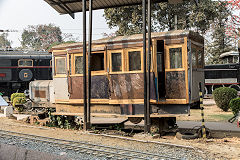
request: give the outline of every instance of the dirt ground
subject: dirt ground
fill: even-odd
[[[205,121],[220,121],[227,122],[228,118],[229,120],[233,115],[231,111],[225,112],[218,108],[213,99],[204,99],[204,117]],[[191,109],[190,112],[190,116],[181,116],[177,117],[177,120],[190,121],[201,121],[201,110],[199,109]]]
[[[89,142],[93,142],[97,144],[109,145],[113,145],[117,144],[123,147],[128,147],[130,143],[135,143],[127,140],[120,139],[94,135],[92,135],[88,132],[73,130],[68,130],[56,128],[43,127],[35,125],[31,125],[23,122],[12,119],[4,118],[0,118],[0,130],[6,130],[19,132],[31,134],[52,137],[65,139],[72,140],[80,140]],[[141,134],[137,134],[132,137],[127,137],[130,138],[148,141],[155,141],[159,142],[175,144],[180,145],[190,146],[194,147],[196,151],[200,152],[203,151],[207,151],[211,156],[211,158],[218,159],[240,159],[240,138],[211,139],[203,140],[202,139],[190,140],[179,140],[172,136],[166,136],[159,138],[153,139],[152,135]],[[144,147],[144,145],[140,145],[140,147]]]

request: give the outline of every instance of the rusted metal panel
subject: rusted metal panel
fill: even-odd
[[[137,99],[142,99],[143,97],[143,75],[141,74],[131,74],[131,77],[130,74],[117,74],[115,75],[111,75],[111,95],[111,99],[133,99],[133,97]],[[134,84],[135,86],[132,85]]]
[[[91,95],[93,99],[109,99],[109,82],[107,76],[104,76],[100,75],[98,76],[92,76],[91,81]]]
[[[141,43],[137,42],[139,43],[129,44],[130,43],[125,43],[118,45],[109,45],[108,44],[107,49],[111,50],[118,49],[127,48],[142,47],[143,45],[141,41]]]
[[[176,39],[166,39],[165,42],[166,45],[173,44],[183,44],[184,42],[184,38],[180,38]]]
[[[202,89],[204,90],[204,74],[203,70],[198,71],[196,70],[194,71],[192,71],[192,80],[191,95],[192,93],[191,97],[192,99],[190,100],[199,100],[199,82],[201,82]]]
[[[107,76],[103,75],[98,75],[100,76],[92,76],[91,85],[91,94],[93,99],[109,99],[109,82]],[[83,97],[83,77],[81,76],[77,76],[75,77],[71,77],[69,78],[71,83],[69,83],[69,88],[71,88],[70,99],[82,99]]]
[[[71,88],[70,99],[83,99],[83,77],[81,76],[76,76],[72,77],[69,77],[69,78],[71,82],[71,83],[68,84],[72,86],[68,87]]]
[[[185,72],[183,71],[174,71],[170,72],[166,72],[166,98],[169,99],[185,99],[186,97],[186,89],[185,76]]]
[[[124,74],[121,74],[111,75],[110,81],[111,91],[111,99],[143,99],[144,97],[143,75],[143,74],[144,73],[128,73]],[[151,78],[150,95],[151,99],[156,99],[156,92],[153,73],[151,73]]]
[[[35,97],[42,98],[46,98],[46,91],[40,90],[35,90]]]
[[[84,52],[83,51],[82,47],[80,48],[76,48],[69,50],[68,51],[69,54],[80,53]],[[98,51],[104,51],[105,50],[105,46],[93,46],[91,50],[93,51],[91,52]]]
[[[120,105],[91,105],[91,113],[96,113],[109,114],[107,113],[112,114],[121,114],[121,112]],[[83,105],[79,105],[65,104],[56,104],[56,112],[67,113],[83,113]]]

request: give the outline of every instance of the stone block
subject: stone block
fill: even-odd
[[[5,107],[4,110],[4,116],[6,117],[10,117],[13,113],[13,107],[9,106],[10,107]]]

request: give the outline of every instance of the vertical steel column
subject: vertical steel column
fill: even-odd
[[[150,130],[150,124],[151,126],[150,117],[150,77],[151,61],[151,0],[148,0],[148,50],[147,63],[148,67],[147,74],[147,127],[149,133]]]
[[[87,86],[86,79],[86,0],[82,0],[82,4],[83,20],[83,93],[84,109],[84,130],[87,130],[87,94],[86,90]]]
[[[143,63],[144,69],[143,67],[144,73],[144,132],[146,133],[148,132],[147,125],[147,91],[146,74],[146,0],[142,0],[142,14],[143,26],[142,30],[143,34]]]
[[[87,126],[89,129],[91,124],[90,121],[91,111],[90,106],[91,108],[91,55],[92,39],[92,0],[89,0],[89,33],[88,37],[89,35],[88,50],[88,93],[87,110]]]

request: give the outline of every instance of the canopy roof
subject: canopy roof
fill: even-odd
[[[82,0],[43,0],[46,2],[59,13],[62,14],[68,14],[74,17],[74,13],[78,12],[82,12]],[[92,10],[109,8],[117,7],[135,5],[142,4],[142,0],[92,0]],[[174,3],[178,3],[183,1],[181,0],[152,0],[153,3],[165,2]],[[88,3],[86,3],[87,7],[86,5],[88,11]]]

